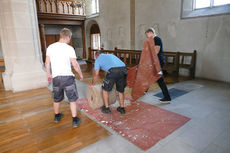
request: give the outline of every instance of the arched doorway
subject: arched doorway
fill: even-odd
[[[93,49],[99,49],[101,48],[100,41],[101,43],[101,39],[100,30],[98,24],[93,24],[90,29],[90,47]]]

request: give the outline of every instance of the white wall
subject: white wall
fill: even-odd
[[[162,1],[156,0],[136,0],[136,38],[136,49],[142,49],[142,46],[145,39],[144,31],[150,26],[154,26],[159,35],[163,40],[164,50],[171,51],[184,51],[191,52],[194,50],[198,51],[197,57],[196,76],[199,77],[223,81],[230,82],[230,25],[230,15],[223,15],[195,18],[186,19],[180,20],[181,6],[181,0],[166,0]]]
[[[86,25],[85,23],[86,29],[86,47],[88,48],[90,45],[89,33],[90,25],[94,23],[93,21],[97,22],[99,26],[101,34],[101,44],[104,48],[105,49],[114,49],[114,47],[123,48],[130,48],[130,0],[100,0],[99,2],[99,6],[100,12],[98,17],[91,18],[86,20]]]

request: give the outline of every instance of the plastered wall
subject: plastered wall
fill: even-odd
[[[130,0],[115,0],[117,1],[111,0],[100,0],[99,3],[99,7],[100,11],[99,16],[91,18],[86,20],[86,25],[85,23],[86,29],[86,43],[87,49],[90,45],[90,33],[89,35],[91,25],[96,23],[99,25],[101,34],[101,46],[105,48],[106,49],[114,49],[114,47],[123,48],[130,48]]]
[[[162,1],[156,0],[135,0],[136,9],[136,13],[135,22],[136,20],[135,37],[136,40],[135,45],[136,49],[141,49],[144,41],[145,37],[144,33],[147,28],[151,26],[155,27],[156,31],[163,40],[164,50],[171,51],[180,51],[191,52],[194,50],[198,51],[197,57],[196,76],[199,77],[223,81],[230,82],[230,24],[230,15],[222,15],[214,16],[183,19],[180,18],[181,8],[181,0],[166,0]]]

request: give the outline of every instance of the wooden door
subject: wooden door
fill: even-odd
[[[59,35],[48,35],[44,36],[46,37],[46,43],[47,47],[51,44],[57,42],[59,39]]]
[[[51,44],[59,41],[60,36],[58,35],[46,35],[46,43],[47,47]],[[69,45],[73,46],[72,37],[69,44]]]

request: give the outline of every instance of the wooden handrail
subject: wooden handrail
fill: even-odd
[[[119,49],[113,50],[107,50],[101,49],[101,52],[107,54],[113,54],[119,58],[129,67],[131,67],[137,65],[139,62],[141,54],[141,51],[140,50],[134,51],[136,50],[128,50],[128,51],[124,49],[118,50]],[[94,57],[94,53],[99,50],[89,48],[88,51],[88,59],[93,61],[96,60],[92,57]]]
[[[183,52],[174,52],[164,51],[165,62],[166,62],[163,68],[163,70],[167,71],[171,71],[175,73],[176,81],[178,78],[179,74],[179,70],[180,68],[184,68],[189,69],[190,74],[190,78],[194,78],[195,77],[196,51],[192,52],[193,53]],[[133,50],[119,49],[115,48],[114,50],[107,50],[101,49],[102,52],[106,54],[113,54],[117,56],[119,58],[125,63],[127,67],[131,67],[139,64],[139,62],[141,54],[141,50]],[[88,59],[92,62],[94,62],[95,59],[93,58],[96,51],[98,51],[97,49],[93,49],[89,48],[88,51]],[[191,62],[188,64],[185,63],[185,57],[188,56],[191,58]],[[170,58],[172,58],[171,62],[170,59]]]

